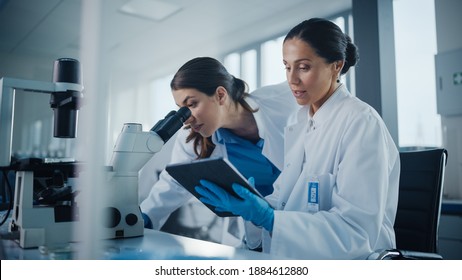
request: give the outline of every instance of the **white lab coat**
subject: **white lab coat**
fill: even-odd
[[[322,106],[313,117],[309,117],[307,106],[301,108],[295,117],[295,123],[288,125],[285,130],[285,168],[274,184],[275,192],[267,197],[274,207],[274,227],[271,234],[254,226],[246,222],[247,240],[249,247],[256,246],[263,239],[263,251],[280,256],[301,259],[366,259],[374,251],[395,246],[395,236],[393,228],[397,206],[400,163],[397,149],[384,123],[375,110],[349,93],[343,84]],[[308,212],[308,180],[319,180],[319,212]]]
[[[277,85],[264,87],[252,92],[246,100],[251,107],[259,109],[254,115],[258,128],[260,137],[265,140],[262,152],[276,167],[282,170],[283,164],[283,140],[284,128],[290,115],[297,111],[300,106],[295,101],[288,86],[287,81]],[[142,212],[149,216],[153,224],[153,229],[160,229],[172,212],[190,200],[199,201],[180,185],[164,170],[160,174],[159,180],[152,188],[148,196],[140,205]],[[171,163],[187,162],[198,158],[194,152],[192,142],[186,143],[186,138],[190,131],[181,129],[178,134],[172,152]],[[236,223],[234,223],[225,218],[224,225],[234,225],[232,229],[224,229],[220,242],[229,245],[238,246],[244,233],[242,222],[240,221],[241,226],[236,230]],[[226,147],[218,142],[214,133],[212,140],[216,145],[211,157],[227,157]],[[232,231],[234,234],[227,234]]]

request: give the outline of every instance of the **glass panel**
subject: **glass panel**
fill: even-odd
[[[224,58],[224,65],[227,69],[229,73],[235,76],[240,78],[241,73],[240,70],[240,54],[236,53],[231,53]]]
[[[355,71],[356,67],[352,67],[348,72],[346,75],[347,84],[346,84],[350,91],[352,95],[356,96]],[[353,43],[354,42],[355,42],[354,38],[354,34],[353,32],[354,28],[353,23],[353,18],[351,14],[349,14],[348,17],[348,33]]]
[[[256,89],[257,87],[257,51],[254,49],[252,49],[247,51],[242,54],[242,67],[241,69],[242,73],[241,78],[245,81],[246,81],[249,87],[250,92]]]
[[[333,22],[338,26],[339,26],[342,31],[345,32],[345,21],[344,17],[338,17],[332,20],[332,22]]]
[[[399,1],[393,0],[396,65],[399,141],[399,147],[414,146],[440,146],[442,142],[441,135],[441,124],[440,117],[436,111],[436,96],[435,73],[434,56],[437,51],[434,0],[417,0]],[[420,31],[416,32],[417,26]],[[418,6],[418,12],[415,11]]]
[[[157,79],[150,84],[150,88],[149,92],[150,96],[149,100],[153,100],[150,102],[151,106],[151,116],[154,122],[150,125],[149,129],[159,120],[165,117],[166,114],[172,110],[177,110],[178,106],[176,105],[172,95],[170,87],[170,83],[173,78],[173,74],[163,78]]]
[[[261,86],[264,86],[272,84],[276,84],[285,81],[286,77],[284,67],[282,61],[282,44],[285,36],[278,37],[279,38],[265,42],[261,45]]]

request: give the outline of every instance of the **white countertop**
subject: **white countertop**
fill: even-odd
[[[171,234],[154,230],[144,229],[144,236],[120,239],[104,240],[101,241],[101,255],[100,259],[132,259],[143,260],[155,259],[173,260],[178,259],[189,260],[200,259],[223,260],[221,259],[244,260],[279,259],[267,254],[256,252],[215,243]],[[31,260],[50,259],[75,259],[79,248],[79,243],[70,243],[68,247],[64,248],[58,248],[54,251],[47,252],[46,248],[42,248],[22,249],[15,240],[2,240],[4,253],[6,259],[27,259]]]

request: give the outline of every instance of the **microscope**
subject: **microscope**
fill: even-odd
[[[72,225],[77,218],[78,212],[73,202],[72,187],[67,183],[77,176],[78,171],[75,162],[48,161],[40,158],[22,159],[12,163],[11,159],[15,94],[16,90],[50,94],[50,106],[54,112],[54,137],[63,138],[75,138],[77,125],[78,111],[83,100],[80,63],[76,59],[62,58],[54,62],[52,82],[47,82],[17,79],[4,77],[0,79],[0,169],[16,170],[15,190],[12,217],[9,227],[9,231],[17,234],[19,245],[23,248],[28,248],[55,243],[62,243],[69,242],[72,235]]]
[[[138,172],[155,153],[159,152],[165,143],[182,127],[184,122],[191,116],[190,110],[186,107],[181,107],[177,112],[172,111],[154,125],[150,131],[142,131],[142,124],[134,123],[125,123],[118,137],[113,149],[113,153],[107,175],[108,184],[107,185],[108,190],[106,193],[109,205],[103,209],[104,217],[104,221],[103,238],[121,238],[142,236],[144,231],[144,223],[139,206],[138,191]]]
[[[80,241],[73,233],[73,228],[79,225],[79,208],[85,205],[72,187],[81,171],[85,169],[84,165],[75,161],[65,162],[55,159],[44,159],[32,158],[11,162],[12,137],[15,89],[51,94],[50,105],[54,112],[54,137],[75,138],[76,133],[77,113],[81,103],[83,87],[81,83],[79,61],[71,59],[59,59],[54,64],[53,83],[5,78],[0,79],[0,169],[16,170],[14,202],[12,218],[9,227],[9,231],[17,234],[18,243],[23,248],[61,246],[70,242]],[[106,239],[142,236],[144,231],[144,223],[138,201],[138,172],[155,153],[159,152],[165,143],[182,127],[184,122],[192,115],[188,107],[182,107],[177,112],[172,111],[154,125],[150,131],[143,131],[140,123],[125,123],[114,147],[110,165],[105,173],[107,180],[105,195],[107,204],[101,206],[105,214],[102,223],[102,238]]]

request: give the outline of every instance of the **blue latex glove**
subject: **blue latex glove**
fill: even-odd
[[[201,185],[194,188],[201,196],[200,200],[202,202],[216,207],[215,210],[221,212],[230,212],[235,215],[242,216],[244,220],[250,221],[255,225],[264,227],[267,230],[271,232],[273,230],[274,216],[274,211],[270,205],[264,200],[252,193],[242,186],[236,183],[232,185],[232,188],[241,199],[229,194],[224,190],[222,188],[211,182],[206,180],[200,180]],[[249,178],[249,183],[253,185],[253,178]]]
[[[144,228],[153,229],[153,225],[151,220],[147,214],[143,213],[142,214],[141,212],[144,223]]]

